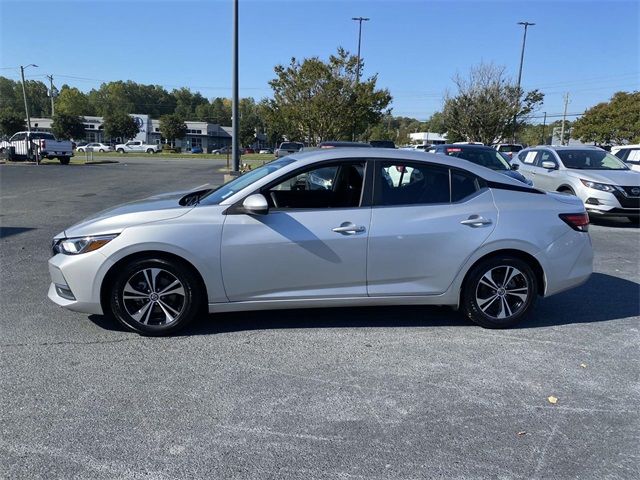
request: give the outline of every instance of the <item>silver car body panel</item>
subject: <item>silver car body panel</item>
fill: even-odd
[[[536,258],[544,271],[544,295],[550,295],[585,282],[593,269],[590,235],[572,230],[557,215],[561,213],[579,213],[585,209],[576,197],[556,194],[528,193],[521,182],[460,159],[436,157],[432,163],[465,169],[490,182],[495,182],[499,188],[485,188],[461,202],[450,204],[394,207],[366,207],[311,210],[273,210],[266,215],[226,214],[229,208],[274,180],[304,166],[327,160],[362,158],[429,162],[432,155],[418,152],[358,148],[354,149],[332,149],[296,155],[296,161],[268,175],[226,199],[220,205],[176,206],[181,194],[154,197],[106,211],[65,231],[59,237],[120,233],[99,250],[79,255],[55,254],[48,262],[52,281],[48,296],[56,303],[71,310],[102,314],[100,299],[104,279],[113,266],[130,255],[149,252],[177,256],[195,267],[204,281],[210,312],[278,308],[406,304],[458,305],[462,283],[469,269],[484,256],[500,250],[516,250]],[[476,215],[490,222],[476,227],[460,223]],[[70,289],[76,299],[70,299],[61,296],[56,286]],[[333,230],[346,224],[358,227],[352,233]]]

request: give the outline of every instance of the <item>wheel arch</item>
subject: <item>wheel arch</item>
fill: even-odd
[[[124,266],[132,261],[146,259],[161,259],[180,263],[187,268],[192,271],[198,280],[203,296],[202,300],[206,305],[208,302],[208,294],[205,282],[199,270],[189,261],[177,254],[159,250],[147,250],[145,251],[139,251],[125,256],[114,263],[109,269],[103,278],[100,287],[100,302],[102,309],[105,314],[109,311],[109,291],[107,287],[112,283],[115,276]]]
[[[460,302],[467,282],[470,274],[478,264],[491,258],[498,257],[509,256],[517,258],[527,263],[532,269],[536,278],[537,288],[537,295],[541,296],[544,294],[546,287],[546,281],[543,267],[537,259],[532,255],[522,250],[506,248],[504,249],[496,250],[488,253],[477,259],[466,271],[460,288],[459,297]]]
[[[564,192],[568,191],[575,195],[575,191],[573,187],[571,185],[567,184],[561,184],[557,189],[558,192]]]

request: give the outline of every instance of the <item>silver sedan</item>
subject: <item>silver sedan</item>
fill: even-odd
[[[464,315],[483,327],[498,328],[512,326],[528,316],[537,297],[552,295],[584,283],[592,272],[592,250],[584,204],[576,197],[539,191],[501,174],[461,159],[399,150],[357,148],[324,150],[292,155],[264,165],[216,189],[160,195],[114,208],[72,226],[54,237],[49,298],[63,307],[86,313],[110,314],[131,330],[154,335],[173,333],[198,317],[203,308],[211,312],[292,308],[379,305],[447,305],[461,309]]]

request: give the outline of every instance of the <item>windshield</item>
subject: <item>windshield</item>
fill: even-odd
[[[606,151],[593,149],[595,150],[558,150],[556,151],[566,168],[572,169],[593,170],[628,170],[628,167],[620,160]]]
[[[201,198],[199,203],[207,205],[216,205],[243,189],[247,187],[266,176],[295,161],[295,160],[287,157],[282,159],[273,161],[262,166],[254,170],[250,171],[231,181],[213,190]]]
[[[452,148],[446,148],[445,151],[446,155],[464,159],[478,165],[498,171],[511,170],[510,165],[500,152],[492,149],[484,149],[470,148],[466,149],[457,147]]]

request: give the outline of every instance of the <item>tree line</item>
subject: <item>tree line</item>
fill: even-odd
[[[399,144],[409,143],[409,133],[421,131],[447,133],[448,141],[478,141],[487,144],[516,137],[520,142],[532,145],[546,143],[555,125],[544,127],[531,121],[544,102],[544,94],[538,90],[525,91],[518,89],[503,67],[482,63],[471,68],[467,75],[457,75],[453,78],[454,92],[444,94],[442,109],[425,121],[392,115],[392,93],[377,86],[377,74],[363,79],[357,77],[357,58],[341,48],[326,61],[316,57],[299,60],[293,57],[288,65],[277,65],[274,69],[275,77],[269,81],[273,96],[258,101],[250,97],[240,99],[240,143],[250,146],[258,133],[265,134],[269,143],[274,144],[285,139],[315,145],[324,140],[392,140]],[[159,85],[147,85],[129,81],[113,81],[86,92],[64,84],[55,97],[54,133],[64,138],[79,138],[83,135],[82,116],[104,116],[106,136],[130,138],[135,126],[128,113],[147,114],[160,120],[161,134],[169,141],[183,137],[186,131],[185,120],[198,120],[227,126],[231,124],[231,99],[220,97],[208,98],[187,88],[177,88],[170,91]],[[610,101],[594,106],[573,124],[573,136],[586,142],[621,143],[640,140],[640,93],[617,92]],[[0,134],[8,135],[24,126],[24,110],[21,83],[0,76]],[[25,83],[31,116],[50,116],[51,108],[46,85],[41,81],[29,80]]]

